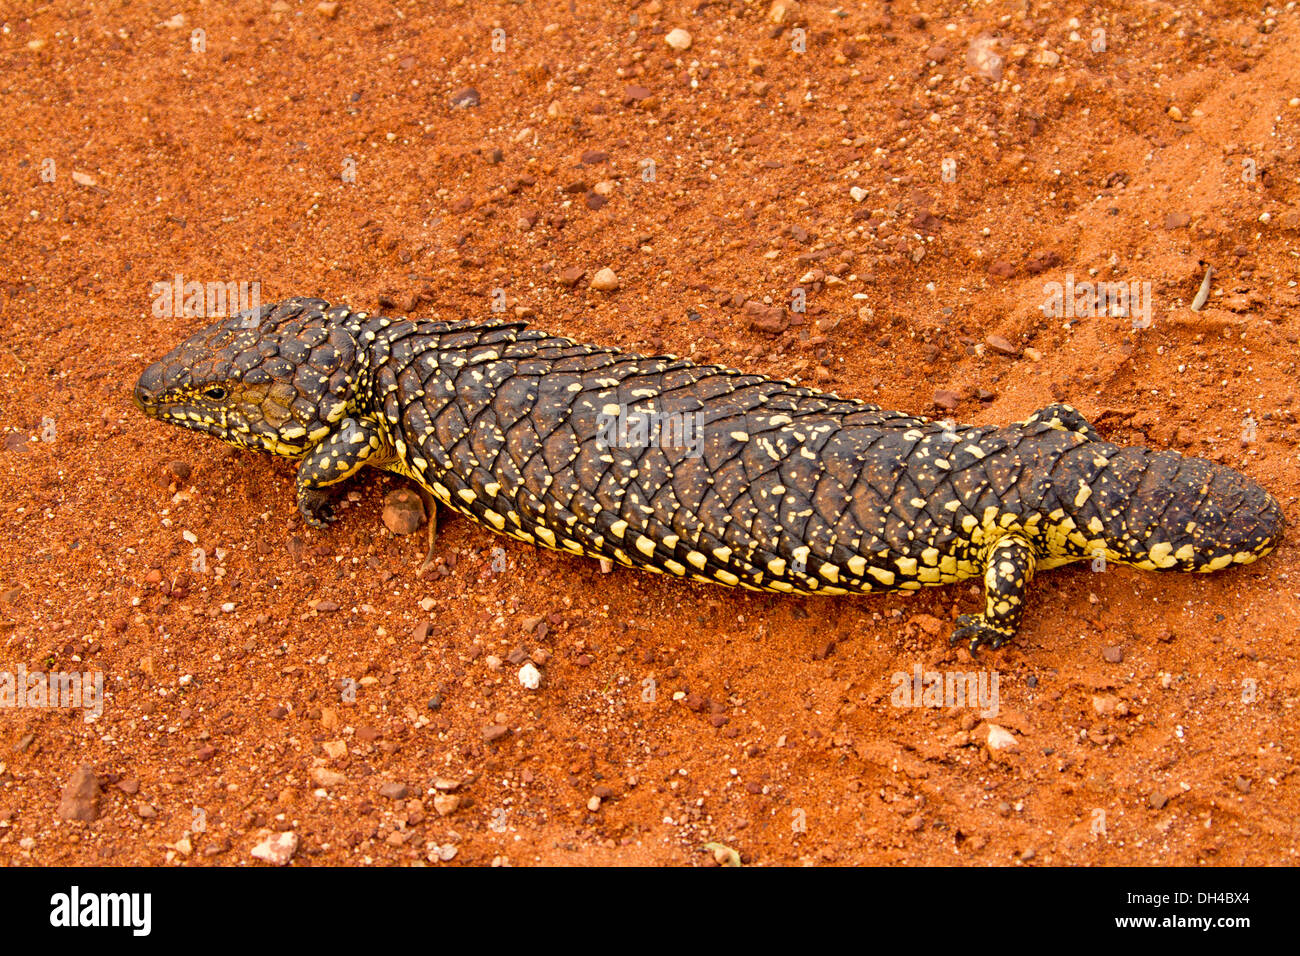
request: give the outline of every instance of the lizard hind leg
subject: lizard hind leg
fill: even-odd
[[[960,615],[950,639],[950,646],[962,642],[966,643],[972,656],[976,656],[981,644],[996,649],[1015,637],[1023,615],[1025,593],[1035,569],[1035,555],[1032,545],[1020,535],[1009,535],[999,539],[988,548],[985,558],[985,609],[982,613]]]

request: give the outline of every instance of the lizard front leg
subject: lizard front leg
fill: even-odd
[[[980,646],[986,644],[995,650],[1015,636],[1023,614],[1025,592],[1035,570],[1035,552],[1026,538],[1013,534],[998,539],[987,551],[985,557],[985,608],[984,613],[960,615],[950,639],[950,645],[967,640],[970,653],[975,656]]]
[[[298,509],[310,527],[323,528],[337,519],[332,503],[334,498],[327,489],[350,477],[369,461],[379,455],[384,445],[383,436],[372,420],[347,417],[340,421],[327,437],[315,446],[302,461],[298,469],[296,481]]]

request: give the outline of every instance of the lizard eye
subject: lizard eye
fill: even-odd
[[[216,386],[206,389],[203,393],[205,397],[215,401],[219,401],[224,400],[227,396],[227,390],[221,386]]]

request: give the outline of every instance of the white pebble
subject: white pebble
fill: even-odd
[[[518,678],[521,685],[530,690],[537,690],[541,682],[541,677],[540,673],[533,663],[527,662],[520,669],[518,673]]]
[[[668,33],[665,37],[665,42],[671,47],[679,51],[684,51],[690,47],[692,40],[690,33],[683,29],[679,28],[675,28]]]

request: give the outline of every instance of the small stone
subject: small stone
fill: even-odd
[[[1004,260],[997,260],[990,264],[988,271],[991,276],[1007,279],[1013,277],[1016,271],[1014,266],[1010,263]]]
[[[1004,58],[998,53],[998,39],[983,33],[971,41],[967,51],[966,60],[967,69],[972,73],[995,83],[1002,79]]]
[[[341,759],[347,755],[348,749],[345,741],[342,740],[322,741],[322,748],[328,758],[335,760]]]
[[[987,724],[988,735],[986,743],[989,749],[996,752],[1005,751],[1014,751],[1019,749],[1019,743],[1013,734],[998,725]]]
[[[1169,796],[1158,788],[1152,791],[1148,797],[1148,802],[1150,807],[1155,810],[1161,810],[1168,804]]]
[[[344,774],[322,767],[316,767],[311,770],[310,775],[312,780],[320,787],[327,788],[336,787],[347,781]]]
[[[501,724],[495,724],[487,726],[483,729],[482,734],[484,741],[488,743],[496,742],[506,736],[509,732],[509,728]]]
[[[451,97],[450,103],[453,108],[472,108],[480,105],[480,95],[476,88],[468,88],[458,92]]]
[[[769,9],[768,16],[771,23],[778,25],[794,20],[799,15],[799,3],[795,0],[774,0]]]
[[[868,191],[857,185],[850,187],[849,192],[852,199],[855,203],[860,203],[868,196]]]
[[[1112,645],[1104,648],[1102,653],[1103,659],[1109,663],[1121,663],[1123,660],[1123,648],[1119,645]]]
[[[1168,114],[1170,118],[1176,122],[1180,122],[1184,121],[1184,115],[1179,107],[1175,106],[1170,106],[1168,109]]]
[[[277,833],[262,829],[257,835],[260,841],[251,849],[251,856],[273,865],[283,865],[289,862],[298,847],[298,836],[292,831]]]
[[[385,525],[394,535],[406,535],[415,532],[425,520],[426,516],[423,502],[419,494],[409,488],[399,488],[385,496],[382,517]]]
[[[587,801],[587,807],[590,812],[598,812],[601,806],[601,801],[599,797],[593,796]]]
[[[460,807],[461,799],[458,795],[447,793],[439,793],[434,796],[433,801],[435,809],[440,816],[448,816],[454,813]]]
[[[1095,712],[1100,715],[1109,715],[1114,714],[1120,701],[1118,697],[1110,694],[1104,695],[1092,695],[1092,705]]]
[[[528,662],[521,667],[518,673],[518,678],[521,685],[527,689],[531,690],[535,690],[539,688],[541,681],[541,676],[539,672],[532,662]]]
[[[58,810],[59,816],[65,819],[89,822],[95,820],[99,814],[99,781],[92,768],[83,764],[74,772],[61,792],[61,798]]]
[[[607,292],[614,291],[620,288],[620,281],[614,271],[607,267],[598,271],[591,281],[590,286],[593,290]]]
[[[1185,227],[1189,224],[1191,218],[1189,214],[1185,212],[1170,212],[1165,215],[1164,220],[1164,228],[1171,231]]]
[[[339,11],[340,4],[331,0],[327,0],[327,2],[319,2],[316,7],[316,12],[328,19],[335,19]]]
[[[643,86],[637,85],[629,85],[626,90],[626,100],[633,102],[641,102],[647,100],[653,95],[651,90]]]
[[[945,411],[951,411],[955,409],[959,403],[960,397],[956,392],[949,390],[941,389],[935,391],[933,398],[934,404]]]
[[[783,307],[775,304],[770,305],[756,299],[752,299],[745,303],[744,310],[748,317],[748,324],[751,329],[777,335],[789,326],[789,317]]]
[[[1014,357],[1019,354],[1020,350],[1007,339],[998,335],[990,335],[986,337],[985,342],[988,348],[1001,355]]]
[[[134,795],[138,793],[140,786],[140,782],[138,778],[134,776],[129,776],[123,778],[116,783],[117,787],[124,793],[128,795]]]
[[[566,268],[559,273],[559,280],[563,285],[571,287],[581,280],[586,271],[580,267],[575,266]]]
[[[916,624],[919,629],[926,634],[932,637],[938,637],[949,625],[939,618],[933,615],[921,613],[912,616],[911,623]]]
[[[170,474],[178,481],[186,481],[191,477],[192,471],[191,465],[186,462],[178,460],[170,461],[167,467]]]
[[[409,789],[406,784],[398,782],[389,782],[381,786],[379,791],[381,795],[387,798],[395,800],[403,800],[407,798],[409,794]]]
[[[668,33],[665,37],[665,42],[675,50],[682,51],[686,50],[691,46],[692,40],[690,33],[683,29],[679,28],[675,28]]]
[[[449,843],[440,845],[430,843],[427,849],[427,858],[432,862],[447,862],[455,858],[457,854],[457,849],[454,845]]]

